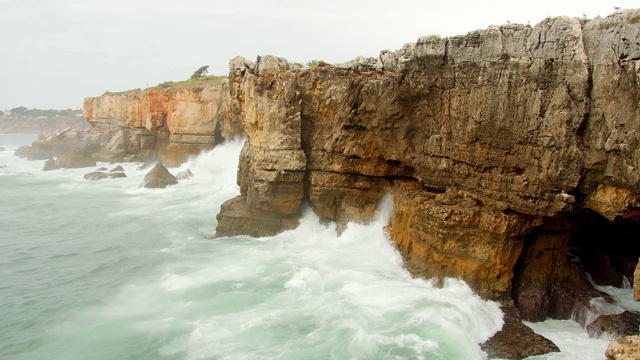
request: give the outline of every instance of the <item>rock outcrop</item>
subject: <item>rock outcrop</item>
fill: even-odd
[[[14,154],[19,157],[25,158],[28,160],[43,160],[50,159],[54,157],[58,157],[63,153],[77,150],[84,151],[92,151],[97,149],[97,144],[86,136],[86,132],[71,128],[67,128],[46,134],[40,134],[37,141],[33,142],[30,146],[22,146],[16,150]]]
[[[590,337],[594,337],[598,338],[604,334],[616,338],[628,336],[637,335],[639,331],[640,321],[640,314],[629,311],[624,311],[623,313],[610,315],[601,315],[593,322],[586,327]]]
[[[178,181],[176,177],[170,173],[164,165],[158,162],[145,176],[143,180],[142,187],[149,188],[164,188],[168,186],[178,184]]]
[[[120,160],[132,160],[145,161],[157,159],[170,166],[175,166],[187,160],[189,156],[197,155],[200,151],[212,148],[225,139],[229,139],[243,134],[237,119],[228,116],[228,83],[225,79],[181,84],[164,88],[153,88],[116,93],[106,93],[101,96],[84,99],[84,116],[94,129],[102,135],[103,152],[95,155],[107,161]]]
[[[241,154],[238,177],[242,195],[225,203],[218,217],[217,236],[244,234],[265,237],[295,226],[302,202],[307,201],[323,221],[336,221],[339,230],[347,221],[370,221],[377,201],[387,192],[393,193],[395,205],[388,230],[413,274],[429,278],[459,277],[487,298],[512,297],[526,319],[569,318],[576,308],[588,307],[590,297],[598,296],[570,249],[583,248],[590,254],[602,253],[585,220],[595,215],[614,228],[623,223],[625,231],[613,231],[607,249],[636,263],[640,251],[635,241],[624,241],[638,238],[640,214],[640,86],[640,10],[622,10],[602,19],[582,20],[566,17],[549,18],[534,27],[510,24],[448,38],[427,35],[395,52],[383,51],[377,59],[361,58],[334,66],[323,63],[307,70],[289,66],[285,59],[262,55],[256,63],[238,57],[230,62],[228,116],[241,120],[248,139]],[[629,265],[619,267],[619,282],[628,272]]]
[[[511,340],[525,333],[519,318],[531,320],[578,317],[589,310],[591,297],[600,296],[590,283],[618,285],[630,279],[640,253],[640,50],[640,10],[621,10],[605,18],[589,20],[564,17],[549,18],[534,27],[508,24],[453,37],[425,36],[395,52],[385,50],[376,58],[361,57],[336,66],[320,62],[316,68],[290,67],[286,59],[266,55],[254,62],[238,57],[231,60],[228,82],[110,94],[85,100],[85,117],[101,135],[94,157],[105,159],[159,160],[172,165],[185,160],[188,155],[241,133],[248,137],[240,156],[238,174],[239,195],[221,205],[215,237],[236,235],[269,236],[297,226],[302,203],[308,203],[324,222],[336,222],[340,232],[349,221],[369,222],[382,195],[392,193],[395,204],[387,230],[413,274],[428,278],[461,277],[482,296],[493,299],[512,299],[517,310],[505,330],[484,348],[512,358],[554,349],[553,344],[536,345],[522,353],[503,348],[521,346]]]
[[[502,329],[481,345],[482,350],[486,352],[490,359],[523,359],[532,356],[541,355],[553,352],[560,352],[559,348],[551,341],[536,333],[530,328],[522,323],[517,310],[512,303],[503,303],[501,307],[504,314],[504,324]]]

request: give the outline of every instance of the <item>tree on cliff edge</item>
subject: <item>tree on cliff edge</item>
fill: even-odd
[[[209,65],[204,65],[206,66],[201,66],[200,68],[196,70],[190,78],[190,80],[196,80],[202,77],[206,76],[206,75],[208,72]]]

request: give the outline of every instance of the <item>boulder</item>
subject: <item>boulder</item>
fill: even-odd
[[[599,338],[604,332],[615,337],[621,337],[634,335],[638,334],[640,323],[640,314],[630,311],[626,311],[620,314],[608,315],[601,315],[593,322],[586,327],[590,337]]]
[[[124,168],[121,168],[123,167],[119,165],[114,168],[108,171],[111,173],[118,172],[124,172]]]
[[[255,68],[255,63],[244,58],[240,56],[237,56],[229,61],[229,67],[231,75],[240,75],[238,76],[244,75],[244,73],[248,71],[252,73]]]
[[[178,184],[177,178],[168,171],[165,166],[158,162],[145,176],[143,181],[142,186],[146,188],[164,188],[170,185]]]
[[[640,336],[636,335],[634,336],[630,336],[624,337],[617,339],[610,343],[606,350],[605,355],[607,360],[635,360],[640,359]]]
[[[256,63],[257,72],[261,75],[276,74],[290,69],[288,62],[285,58],[277,57],[270,55],[258,56],[258,59]]]
[[[95,166],[96,162],[91,155],[91,153],[82,149],[77,150],[70,150],[60,155],[56,161],[61,168],[80,168],[84,167]]]
[[[48,159],[45,163],[42,169],[44,171],[55,170],[60,168],[59,164],[53,159]]]
[[[504,313],[504,324],[502,329],[481,345],[482,350],[488,354],[489,358],[512,359],[523,359],[532,356],[541,355],[553,352],[560,352],[559,348],[550,340],[536,333],[530,328],[523,324],[519,316],[518,311],[511,302],[504,302],[501,306]]]
[[[44,160],[52,158],[54,156],[54,152],[53,148],[50,144],[43,141],[34,141],[31,146],[20,146],[14,153],[15,156],[29,160]]]
[[[111,178],[123,178],[127,177],[125,173],[123,172],[112,172],[114,173],[110,173],[109,176]]]
[[[95,171],[84,175],[83,179],[91,181],[97,181],[102,180],[108,178],[122,178],[127,177],[125,173],[123,172],[118,172],[108,173],[100,171]]]
[[[98,181],[109,177],[109,174],[101,171],[95,171],[84,175],[83,179],[85,180],[94,181]]]

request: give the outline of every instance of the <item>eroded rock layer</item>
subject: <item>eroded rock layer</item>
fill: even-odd
[[[157,159],[168,165],[176,165],[205,149],[209,149],[224,139],[228,139],[243,134],[238,119],[228,117],[228,85],[227,81],[205,81],[163,88],[152,88],[144,90],[136,90],[120,93],[106,93],[101,96],[84,99],[84,116],[94,129],[105,137],[103,153],[106,158],[110,157],[143,160]]]
[[[239,57],[230,62],[228,117],[241,119],[248,140],[242,153],[238,175],[241,195],[225,204],[218,218],[218,237],[243,233],[262,237],[294,226],[303,202],[307,201],[323,221],[337,221],[339,230],[347,221],[369,221],[382,194],[393,192],[395,205],[388,231],[414,273],[426,277],[460,277],[486,297],[514,296],[516,303],[524,306],[524,318],[569,317],[573,306],[594,294],[582,271],[570,260],[569,243],[580,246],[580,237],[572,236],[573,218],[564,215],[588,208],[612,222],[623,218],[639,220],[640,182],[640,89],[640,10],[621,10],[606,18],[587,21],[565,17],[549,18],[534,27],[508,24],[453,37],[425,36],[395,52],[383,51],[378,58],[361,58],[334,66],[322,63],[311,69],[291,68],[285,59],[264,55],[255,63]],[[527,291],[533,288],[547,296],[539,299]],[[559,288],[561,282],[576,285],[567,291]],[[555,272],[540,272],[552,262]]]

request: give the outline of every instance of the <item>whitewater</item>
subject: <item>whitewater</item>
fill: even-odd
[[[478,345],[500,329],[503,318],[497,303],[480,299],[463,281],[450,279],[440,288],[429,281],[413,278],[402,266],[402,260],[384,231],[392,204],[388,197],[380,204],[375,221],[368,225],[350,224],[343,234],[337,237],[334,224],[321,224],[311,209],[304,210],[299,228],[275,236],[257,239],[246,236],[212,239],[220,204],[240,193],[235,179],[242,141],[228,142],[169,171],[175,173],[189,168],[195,176],[167,189],[145,189],[139,187],[147,170],[138,170],[140,163],[123,163],[127,178],[86,181],[82,176],[96,168],[41,171],[44,161],[28,161],[12,156],[16,146],[36,140],[32,136],[0,135],[0,182],[0,359],[486,359]],[[608,340],[589,339],[583,329],[573,321],[547,321],[529,325],[556,343],[563,352],[529,359],[603,359]],[[97,164],[111,169],[117,164]]]

